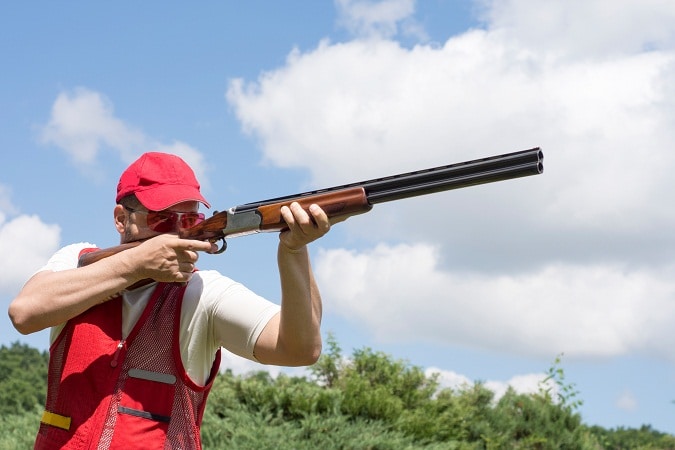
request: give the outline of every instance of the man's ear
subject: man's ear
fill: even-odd
[[[117,231],[121,234],[125,233],[127,223],[128,215],[128,211],[121,205],[119,204],[114,207],[114,220]]]

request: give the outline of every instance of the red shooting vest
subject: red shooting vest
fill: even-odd
[[[206,386],[199,386],[189,379],[182,362],[179,343],[180,313],[185,286],[180,284],[159,283],[141,316],[126,340],[122,340],[122,298],[118,297],[96,306],[69,321],[50,348],[50,355],[46,409],[35,443],[35,449],[201,449],[200,428],[207,397],[220,364],[220,350],[216,355]]]

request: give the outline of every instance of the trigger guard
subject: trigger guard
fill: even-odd
[[[220,254],[226,251],[227,247],[227,243],[224,238],[220,238],[209,242],[214,243],[218,242],[218,240],[222,241],[222,243],[218,250],[213,253],[214,254]]]

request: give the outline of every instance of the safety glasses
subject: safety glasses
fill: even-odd
[[[191,212],[152,211],[134,209],[124,206],[128,211],[147,215],[146,222],[148,228],[156,232],[165,233],[176,231],[177,227],[180,229],[188,229],[200,223],[205,219],[205,215],[201,213]]]

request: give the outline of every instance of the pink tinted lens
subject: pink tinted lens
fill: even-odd
[[[180,228],[183,229],[191,228],[204,220],[205,216],[201,213],[183,213],[164,211],[149,211],[147,217],[147,224],[150,229],[157,232],[164,233],[176,231],[178,223],[180,223]]]

